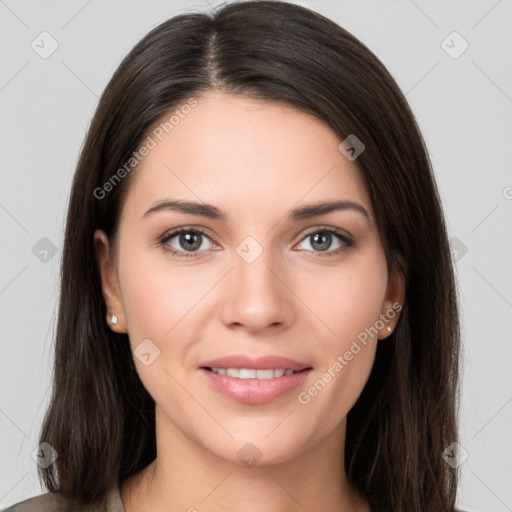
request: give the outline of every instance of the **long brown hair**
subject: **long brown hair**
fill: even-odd
[[[60,455],[54,464],[38,470],[43,485],[50,490],[59,489],[68,500],[86,503],[103,501],[111,488],[146,466],[156,457],[154,402],[139,380],[126,334],[116,334],[108,327],[93,243],[93,231],[101,228],[115,242],[122,200],[131,181],[131,172],[107,191],[104,185],[127,163],[155,122],[185,100],[211,89],[284,103],[318,117],[343,139],[354,133],[366,146],[356,162],[367,184],[390,271],[397,266],[406,277],[406,297],[396,331],[385,341],[379,343],[373,370],[360,398],[348,414],[345,463],[348,478],[377,512],[448,511],[454,507],[457,485],[457,471],[446,464],[441,455],[446,446],[457,440],[459,323],[453,267],[441,205],[425,143],[405,97],[383,64],[366,46],[334,22],[306,8],[280,1],[246,1],[227,4],[210,14],[184,14],[169,19],[149,32],[122,61],[103,93],[89,129],[74,176],[68,210],[61,270],[61,287],[56,336],[53,395],[42,428],[40,442],[48,442]]]

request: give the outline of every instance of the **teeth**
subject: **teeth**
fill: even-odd
[[[227,375],[231,377],[243,379],[263,379],[261,380],[276,378],[293,374],[293,369],[246,369],[230,368],[226,369],[220,368],[213,368],[211,369],[215,374]]]

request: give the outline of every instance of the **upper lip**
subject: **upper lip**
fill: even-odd
[[[223,368],[264,369],[291,369],[295,371],[300,371],[311,367],[310,365],[288,358],[282,357],[275,355],[269,355],[254,357],[243,354],[238,355],[232,355],[213,360],[207,361],[200,365],[201,368]]]

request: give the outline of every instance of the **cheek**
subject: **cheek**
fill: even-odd
[[[322,321],[314,330],[317,334],[315,345],[319,363],[310,385],[298,398],[300,405],[309,409],[310,416],[319,418],[324,434],[332,429],[345,417],[356,401],[365,386],[373,365],[378,338],[376,332],[376,323],[380,318],[387,285],[387,267],[384,258],[374,258],[367,261],[361,260],[352,265],[340,266],[339,270],[321,278],[314,280],[316,285],[308,295],[310,307]],[[310,285],[314,281],[307,280]]]
[[[144,254],[133,251],[129,260],[124,262],[120,261],[119,275],[122,286],[122,298],[130,344],[136,369],[143,384],[157,404],[174,403],[179,411],[187,411],[190,405],[177,382],[182,382],[185,375],[185,364],[190,346],[193,341],[191,334],[195,332],[190,323],[195,311],[194,306],[211,286],[208,280],[193,279],[193,275],[189,271],[176,270],[157,264]],[[145,362],[143,355],[149,353]]]
[[[205,272],[200,272],[192,265],[179,267],[171,265],[163,253],[158,254],[156,250],[146,251],[125,245],[125,253],[131,256],[119,260],[119,277],[122,284],[121,291],[130,344],[136,369],[143,384],[157,404],[179,403],[178,410],[185,411],[191,407],[190,400],[177,383],[185,381],[191,369],[191,364],[197,361],[197,340],[201,338],[201,331],[208,322],[209,317],[209,308],[215,300],[215,295],[212,291],[212,287],[219,279],[218,273],[211,269]],[[144,358],[139,356],[150,353],[149,364],[145,365]]]
[[[350,341],[374,325],[382,312],[383,303],[385,299],[387,286],[387,266],[383,254],[370,257],[362,258],[354,258],[327,272],[323,269],[310,276],[304,275],[296,280],[298,294],[315,314],[319,324],[323,324],[323,334],[322,339],[326,342],[325,348],[328,352],[332,349],[343,350],[350,345]]]
[[[122,285],[121,290],[128,331],[133,340],[132,344],[140,337],[152,337],[161,340],[171,337],[175,326],[184,318],[198,300],[207,293],[211,285],[206,275],[204,279],[198,278],[192,266],[178,268],[170,264],[162,249],[153,249],[146,251],[126,243],[123,253],[131,256],[119,260],[119,275]]]
[[[301,415],[307,422],[309,417],[316,425],[314,429],[316,439],[322,439],[341,424],[358,399],[370,375],[375,355],[377,341],[373,340],[364,344],[357,341],[348,344],[336,352],[326,365],[317,371],[310,381],[310,385],[298,394],[298,399]]]

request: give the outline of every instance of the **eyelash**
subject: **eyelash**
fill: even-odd
[[[323,233],[335,235],[344,245],[336,250],[326,251],[310,251],[321,257],[328,257],[339,254],[349,248],[353,247],[355,243],[354,239],[341,230],[336,228],[320,226],[308,231],[298,243],[302,242],[307,238],[317,233]],[[164,235],[159,241],[158,243],[164,251],[176,257],[187,257],[198,258],[197,254],[205,251],[178,251],[170,248],[166,245],[169,240],[182,233],[198,233],[210,239],[210,238],[205,231],[198,227],[182,227]]]

